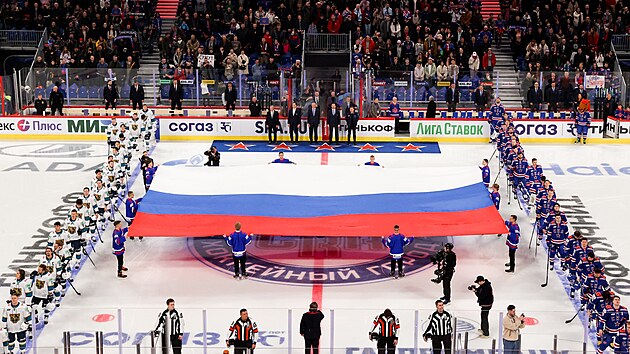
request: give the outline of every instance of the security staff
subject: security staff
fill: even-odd
[[[310,108],[308,110],[307,119],[309,134],[309,140],[311,144],[318,142],[318,128],[320,121],[320,109],[317,104],[317,103],[313,101]]]
[[[356,134],[359,117],[358,113],[356,111],[354,106],[350,106],[348,114],[346,116],[348,145],[349,145],[351,140],[351,136],[353,136],[353,144],[356,145]]]
[[[51,115],[54,116],[56,111],[58,110],[59,111],[59,115],[63,116],[63,103],[64,99],[63,94],[59,91],[59,87],[55,85],[52,90],[49,96],[49,105],[51,109]]]
[[[248,348],[248,354],[253,354],[253,351],[256,347],[256,341],[258,333],[258,329],[257,325],[248,315],[248,311],[245,309],[240,309],[240,317],[231,324],[229,329],[228,338],[226,341],[227,347],[234,346],[234,354],[244,354]]]
[[[438,300],[435,302],[436,310],[429,318],[429,323],[423,335],[424,342],[431,338],[432,344],[433,354],[440,354],[444,347],[444,354],[450,354],[451,352],[453,328],[452,325],[452,317],[449,312],[444,311],[444,304],[442,300]]]
[[[45,111],[47,107],[47,102],[43,98],[41,93],[39,93],[37,98],[34,103],[34,106],[36,111],[36,115],[40,115],[41,116],[45,115]]]
[[[163,354],[169,354],[169,348],[171,348],[173,354],[181,354],[183,334],[184,332],[184,323],[183,314],[179,312],[175,309],[175,303],[174,299],[170,298],[166,301],[167,309],[162,312],[159,316],[157,325],[155,331],[156,335],[162,335],[162,350]]]
[[[271,144],[277,142],[277,132],[280,127],[279,114],[277,110],[275,110],[274,106],[270,105],[269,109],[266,115],[265,125],[268,133],[268,142]],[[272,138],[273,135],[273,140]]]
[[[327,117],[327,123],[329,127],[329,143],[332,143],[333,139],[333,134],[335,134],[335,142],[338,143],[339,141],[339,127],[341,119],[340,111],[337,107],[336,103],[332,103],[329,111]]]
[[[396,346],[398,343],[398,338],[397,334],[400,327],[398,318],[395,317],[390,309],[385,309],[384,312],[376,317],[373,323],[373,327],[369,334],[370,340],[377,339],[377,344],[378,354],[394,354]]]

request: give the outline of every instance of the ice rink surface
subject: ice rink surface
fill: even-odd
[[[85,262],[74,283],[81,296],[69,291],[45,328],[37,336],[38,353],[51,353],[62,346],[62,332],[70,331],[75,353],[94,350],[94,331],[104,331],[106,351],[135,352],[133,345],[150,346],[146,333],[151,330],[166,298],[173,297],[186,319],[185,352],[203,353],[202,333],[206,330],[208,352],[217,353],[223,348],[228,326],[245,307],[262,332],[256,352],[283,353],[304,348],[299,333],[299,319],[312,300],[319,301],[325,315],[321,345],[325,353],[370,353],[375,346],[367,337],[373,318],[389,307],[401,320],[399,351],[430,348],[421,338],[424,322],[434,309],[433,302],[442,295],[441,285],[432,283],[433,270],[428,259],[445,242],[454,242],[458,262],[453,282],[453,301],[446,309],[458,318],[458,333],[469,332],[469,348],[490,350],[492,339],[478,338],[479,310],[473,294],[466,289],[479,274],[491,280],[496,301],[490,314],[491,337],[498,338],[500,315],[510,303],[529,318],[523,332],[523,350],[552,350],[553,336],[558,335],[558,350],[581,351],[586,328],[580,319],[564,324],[578,309],[568,296],[561,273],[550,272],[549,287],[540,288],[545,279],[546,256],[543,249],[528,248],[532,227],[526,210],[520,210],[515,199],[508,205],[503,172],[498,178],[503,198],[500,213],[505,218],[516,213],[522,234],[514,275],[503,272],[507,257],[506,239],[495,235],[417,239],[407,250],[408,277],[396,280],[384,276],[389,270],[389,257],[379,238],[335,238],[255,237],[249,248],[251,279],[238,281],[231,277],[231,257],[221,238],[158,238],[128,241],[125,265],[129,268],[128,279],[116,279],[115,258],[111,253],[111,226],[103,233],[104,244],[98,243],[91,256],[97,267]],[[35,268],[53,222],[67,213],[77,194],[91,179],[98,164],[105,160],[107,150],[104,143],[0,142],[0,190],[4,201],[0,206],[2,286],[6,288],[16,267]],[[626,145],[524,145],[527,159],[536,157],[552,181],[572,229],[578,229],[592,238],[596,254],[603,260],[610,283],[624,303],[630,293],[628,270],[630,247],[623,223],[629,212],[630,174]],[[441,154],[375,153],[377,161],[388,168],[443,166],[477,166],[494,152],[491,144],[440,144]],[[158,143],[151,155],[157,164],[185,162],[209,148],[207,143]],[[366,153],[284,153],[299,165],[357,165],[368,161]],[[231,152],[220,146],[222,167],[267,163],[277,157],[275,152]],[[349,178],[342,181],[304,181],[304,189],[315,183],[359,183],[369,190],[369,182]],[[131,187],[139,198],[145,193],[140,176]],[[498,159],[491,160],[492,180],[497,175]]]

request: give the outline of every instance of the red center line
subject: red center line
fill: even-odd
[[[323,284],[319,283],[312,283],[312,301],[318,303],[320,309],[323,308]],[[321,269],[324,264],[324,259],[323,254],[314,249],[315,254],[314,263],[314,269]],[[322,152],[321,155],[320,165],[328,165],[328,158],[329,152]]]

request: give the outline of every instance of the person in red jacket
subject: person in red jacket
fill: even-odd
[[[490,48],[489,48],[487,52],[484,55],[482,59],[482,66],[485,72],[486,71],[487,71],[491,73],[493,72],[493,68],[496,64],[496,57],[495,55]]]
[[[339,31],[341,27],[342,21],[342,17],[340,13],[339,13],[337,9],[334,14],[331,15],[329,20],[327,26],[328,33],[339,33]]]

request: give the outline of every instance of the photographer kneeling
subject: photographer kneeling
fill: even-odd
[[[493,292],[490,281],[479,275],[474,282],[477,285],[472,285],[468,287],[468,290],[473,291],[477,297],[477,301],[481,309],[481,329],[478,330],[481,338],[485,338],[489,337],[489,321],[488,323],[489,312],[492,307],[494,299]]]
[[[452,250],[454,246],[452,243],[446,243],[441,251],[438,252],[435,256],[431,258],[432,263],[437,265],[437,268],[434,272],[437,278],[431,279],[432,282],[437,283],[443,282],[443,297],[440,298],[445,306],[451,302],[451,281],[455,272],[456,262],[456,254]]]
[[[208,156],[208,161],[203,165],[208,166],[219,166],[220,160],[220,154],[216,148],[215,146],[210,146],[212,147],[208,150],[204,152],[204,155]]]

